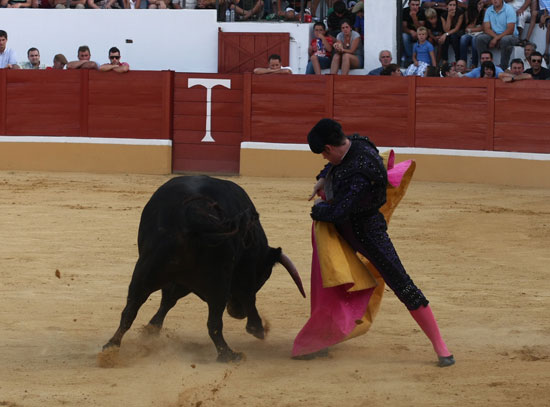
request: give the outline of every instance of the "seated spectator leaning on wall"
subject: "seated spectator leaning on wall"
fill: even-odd
[[[353,26],[355,17],[353,13],[346,8],[346,5],[343,1],[339,0],[333,4],[333,12],[328,15],[327,20],[328,30],[328,34],[336,38],[341,29],[341,23],[344,19],[348,21],[351,26]]]
[[[78,61],[72,61],[67,64],[67,69],[98,69],[98,64],[95,62],[90,60],[91,54],[89,47],[85,45],[78,47]]]
[[[381,66],[372,70],[368,73],[368,75],[375,76],[381,75],[381,73],[385,68],[391,64],[392,60],[392,55],[390,51],[388,50],[381,50],[379,54],[379,60],[381,64]]]
[[[541,53],[535,51],[531,54],[530,59],[531,68],[528,69],[524,72],[529,74],[536,80],[543,80],[550,79],[550,70],[542,67],[542,60],[543,58]]]
[[[457,77],[460,77],[464,75],[467,71],[467,64],[465,60],[459,59],[461,60],[456,61],[455,65],[455,69],[457,74]]]
[[[519,40],[516,25],[517,16],[512,7],[501,0],[492,0],[492,5],[486,10],[483,24],[484,32],[476,37],[476,45],[477,49],[480,54],[489,49],[501,49],[501,54],[500,67],[504,70],[508,68],[510,57],[514,46],[518,44]]]
[[[130,68],[128,63],[124,62],[121,62],[121,57],[119,49],[116,47],[112,47],[109,51],[108,57],[110,62],[105,64],[101,65],[99,69],[101,71],[112,71],[122,73],[128,72]]]
[[[504,82],[513,82],[523,80],[529,80],[534,78],[528,73],[524,73],[524,64],[521,58],[511,60],[511,64],[510,71],[499,74],[499,78]]]
[[[481,63],[486,62],[491,62],[493,61],[493,57],[492,52],[488,51],[485,51],[480,54],[480,61]],[[481,67],[476,67],[462,77],[475,78],[480,78],[481,76]],[[499,76],[503,71],[500,67],[496,66],[496,77],[500,77]]]
[[[40,54],[38,49],[34,47],[33,47],[29,49],[27,53],[28,61],[27,61],[20,63],[21,68],[24,69],[46,69],[45,65],[40,63]]]
[[[53,66],[51,67],[45,68],[48,69],[56,69],[63,70],[67,64],[68,63],[66,57],[62,54],[56,54],[54,57],[53,62]]]
[[[536,51],[536,45],[535,43],[527,42],[524,48],[524,56],[521,58],[523,62],[524,66],[525,69],[529,69],[531,67],[529,62],[531,54]],[[542,67],[547,68],[547,65],[543,58]]]
[[[259,67],[254,69],[254,74],[292,74],[292,71],[290,67],[282,67],[281,62],[281,57],[276,54],[271,54],[268,59],[268,68],[263,68]]]
[[[8,36],[6,31],[0,29],[0,69],[6,68],[7,69],[20,69],[19,65],[17,63],[15,52],[11,49],[7,47]]]
[[[86,0],[70,0],[70,8],[80,9],[84,9],[85,8]],[[64,9],[66,8],[67,0],[54,0],[55,8],[60,9]]]

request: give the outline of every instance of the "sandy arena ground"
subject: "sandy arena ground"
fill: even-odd
[[[289,358],[292,341],[308,317],[309,299],[304,301],[281,265],[258,295],[258,309],[271,328],[265,341],[260,341],[244,332],[245,322],[225,317],[224,335],[232,349],[246,352],[247,360],[237,364],[215,363],[216,353],[206,331],[207,305],[193,295],[181,300],[168,316],[163,332],[153,339],[140,331],[157,309],[160,295],[156,292],[141,310],[134,325],[124,338],[116,366],[109,369],[98,367],[97,354],[116,329],[137,254],[136,239],[140,212],[153,191],[170,177],[160,176],[0,172],[0,406],[157,406],[161,407],[195,406],[550,406],[550,190],[494,186],[414,182],[394,215],[389,231],[408,271],[429,298],[447,343],[457,358],[457,365],[444,369],[438,368],[430,343],[392,293],[387,291],[378,316],[369,334],[334,347],[329,358],[298,362]],[[244,187],[255,203],[272,246],[281,246],[297,265],[309,294],[310,226],[308,195],[313,185],[313,179],[275,179],[241,177],[232,179]]]

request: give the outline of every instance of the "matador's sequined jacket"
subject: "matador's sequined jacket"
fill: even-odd
[[[316,178],[325,177],[331,191],[327,196],[327,202],[320,202],[312,208],[311,216],[314,220],[338,223],[347,220],[353,215],[368,216],[377,213],[379,208],[386,202],[387,173],[382,160],[375,145],[367,138],[355,134],[349,137],[352,145],[340,164],[335,166],[329,163]]]

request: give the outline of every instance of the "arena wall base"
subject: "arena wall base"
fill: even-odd
[[[131,140],[109,139],[56,138],[50,137],[0,137],[0,170],[39,171],[53,171],[105,173],[171,174],[172,164],[172,149],[171,142],[166,140]]]
[[[417,164],[414,180],[437,182],[456,182],[550,188],[550,178],[544,175],[550,173],[550,154],[513,153],[482,151],[403,148],[394,148],[396,155],[396,163],[413,158]],[[284,146],[277,150],[278,145],[260,146],[267,143],[243,143],[241,150],[240,165],[240,174],[248,176],[281,177],[315,177],[326,162],[320,155],[315,155],[310,152],[306,145],[301,146],[297,145]],[[380,147],[381,153],[389,147]]]

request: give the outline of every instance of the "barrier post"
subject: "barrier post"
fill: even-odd
[[[6,135],[7,131],[7,69],[0,69],[0,135]]]
[[[326,82],[326,88],[325,86],[326,91],[325,100],[325,118],[333,118],[334,112],[334,75],[323,75]]]

